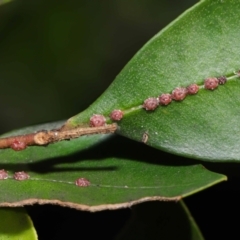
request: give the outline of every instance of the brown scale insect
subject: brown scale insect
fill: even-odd
[[[93,127],[97,127],[104,126],[106,122],[106,120],[104,116],[103,115],[95,114],[90,118],[90,126]]]
[[[90,185],[90,181],[85,178],[79,178],[75,181],[75,185],[81,187],[86,187]]]
[[[149,98],[144,101],[143,108],[144,108],[148,111],[149,110],[154,110],[158,107],[159,103],[157,98],[156,98],[150,97],[152,98]]]
[[[172,98],[171,94],[167,93],[162,94],[161,96],[159,96],[158,100],[159,98],[159,104],[162,105],[167,105],[171,103],[172,99]]]
[[[223,85],[226,83],[227,79],[225,76],[222,76],[217,78],[218,82],[218,84]]]
[[[6,171],[3,169],[1,169],[0,172],[0,180],[4,180],[8,178],[8,174],[7,171]]]
[[[26,180],[30,178],[30,177],[26,172],[22,171],[18,172],[15,172],[13,176],[14,179],[20,181]]]
[[[120,110],[113,110],[110,115],[110,118],[114,121],[120,121],[123,117],[123,112]]]
[[[142,142],[146,144],[148,140],[149,136],[147,132],[145,132],[142,137]]]
[[[172,95],[171,95],[173,100],[178,101],[182,101],[187,95],[187,89],[182,87],[178,87],[176,88],[172,91]]]
[[[187,93],[191,95],[192,95],[196,94],[199,90],[199,86],[196,84],[192,84],[188,86],[187,89]]]
[[[218,79],[216,78],[208,78],[204,80],[204,85],[205,89],[212,90],[216,89],[218,86]]]
[[[10,146],[13,150],[18,151],[24,150],[27,146],[25,143],[17,140],[16,140],[10,145],[12,146]]]

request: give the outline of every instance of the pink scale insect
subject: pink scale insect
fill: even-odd
[[[172,102],[172,98],[171,94],[167,93],[165,93],[161,94],[158,98],[160,106],[161,105],[165,105],[165,106],[171,103]]]
[[[188,92],[186,88],[180,87],[175,88],[172,92],[172,96],[171,94],[173,100],[177,101],[181,101],[186,97]]]
[[[213,90],[217,88],[219,83],[218,79],[214,77],[211,77],[204,80],[204,88],[209,90]]]
[[[94,114],[90,119],[90,127],[99,127],[104,126],[106,122],[106,118],[102,115],[98,114]]]
[[[3,180],[8,179],[8,172],[6,170],[2,169],[0,171],[0,180]]]
[[[114,121],[119,121],[123,118],[123,114],[124,115],[122,111],[118,109],[116,109],[112,111],[110,115],[110,118]]]
[[[18,151],[24,150],[27,146],[24,142],[16,140],[10,145],[12,146],[10,146],[13,150]]]
[[[90,185],[90,181],[88,179],[84,178],[79,178],[75,181],[75,185],[79,187],[88,187]]]
[[[146,99],[143,104],[142,107],[148,111],[150,110],[150,111],[154,110],[158,107],[159,103],[159,102],[158,98],[151,97],[147,99]]]
[[[23,171],[18,171],[20,172],[15,172],[13,176],[14,179],[18,181],[21,181],[29,179],[30,177],[27,173]]]
[[[199,86],[198,85],[194,83],[194,84],[189,85],[187,88],[187,92],[189,95],[193,95],[197,93],[199,90]]]

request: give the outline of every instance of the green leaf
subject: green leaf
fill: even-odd
[[[239,54],[240,44],[240,32],[236,30],[240,24],[239,13],[235,10],[240,8],[240,0],[223,1],[219,0],[205,0],[197,4],[182,15],[150,40],[133,58],[125,67],[103,95],[85,111],[73,117],[67,122],[66,127],[70,128],[82,124],[87,124],[92,114],[102,114],[108,117],[113,109],[122,109],[125,114],[123,120],[119,122],[119,134],[140,142],[144,133],[148,133],[149,138],[146,144],[165,151],[189,157],[210,161],[240,161],[240,153],[239,143],[240,137],[240,117],[238,113],[240,104],[239,92],[240,88],[240,82],[234,73],[240,66]],[[204,79],[208,77],[216,77],[224,75],[228,77],[228,82],[213,91],[201,88],[197,95],[189,96],[182,102],[173,102],[167,106],[159,106],[154,112],[146,111],[141,108],[143,101],[149,97],[156,97],[163,93],[169,93],[177,87],[186,87],[193,82],[203,86]]]
[[[178,203],[150,202],[138,205],[133,207],[133,211],[132,216],[128,223],[123,230],[115,240],[119,240],[123,239],[126,240],[135,239],[142,240],[140,239],[158,240],[156,239],[167,240],[183,239],[188,240],[202,240],[204,239],[199,229],[186,206],[182,200]]]
[[[114,138],[113,135],[100,135],[94,135],[84,136],[78,139],[60,142],[46,146],[33,146],[21,151],[15,151],[11,149],[5,149],[0,151],[0,169],[8,170],[9,178],[5,180],[0,180],[0,206],[21,206],[26,204],[41,203],[51,203],[92,211],[96,211],[106,209],[115,209],[123,207],[127,207],[140,202],[152,200],[178,200],[227,179],[224,175],[211,172],[206,169],[201,165],[192,163],[177,157],[174,162],[169,160],[172,156],[139,143],[134,142],[118,136]],[[12,135],[36,131],[42,128],[46,129],[58,127],[60,123],[53,123],[27,128],[21,131],[11,132]],[[25,171],[30,175],[30,179],[23,181],[14,180],[13,173],[20,171]],[[79,187],[75,185],[75,180],[79,178],[85,178],[89,180],[91,184],[87,187]]]
[[[32,222],[30,218],[27,214],[24,208],[0,208],[0,239],[3,240],[34,240],[38,239],[37,235]]]

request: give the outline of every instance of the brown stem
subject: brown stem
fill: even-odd
[[[0,149],[3,148],[8,148],[12,146],[15,142],[22,142],[26,144],[24,145],[33,145],[35,144],[34,139],[35,133],[31,133],[31,134],[15,136],[11,137],[4,138],[0,138]]]
[[[71,139],[81,137],[79,136],[94,134],[104,134],[111,133],[115,132],[117,128],[117,124],[113,123],[114,124],[109,124],[104,126],[98,127],[91,127],[83,128],[81,127],[63,131],[59,130],[41,131],[40,132],[23,135],[9,137],[0,139],[0,149],[12,147],[14,143],[18,142],[23,143],[28,146],[33,145],[46,145],[54,142]]]
[[[34,136],[34,140],[37,145],[45,145],[54,142],[71,139],[81,137],[79,136],[94,134],[104,134],[111,133],[115,132],[117,128],[117,124],[113,123],[115,124],[111,124],[99,127],[78,128],[70,129],[72,130],[60,131],[56,130],[39,132]]]

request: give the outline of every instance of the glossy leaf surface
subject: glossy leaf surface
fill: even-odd
[[[106,209],[115,209],[123,207],[128,207],[139,202],[153,200],[177,200],[184,197],[211,186],[226,179],[224,175],[211,172],[206,169],[201,165],[186,161],[178,157],[175,161],[171,161],[172,156],[139,143],[134,142],[121,137],[113,137],[113,135],[87,135],[76,140],[64,141],[43,147],[29,147],[25,150],[21,151],[15,151],[11,149],[0,150],[0,169],[5,169],[9,174],[9,178],[5,180],[0,180],[0,206],[20,206],[26,204],[38,203],[42,204],[47,203],[52,203],[86,210],[95,211]],[[41,129],[56,128],[60,123],[54,124],[47,124],[35,127],[31,127],[20,131],[12,132],[11,134],[30,132]],[[24,171],[28,173],[30,177],[28,180],[18,181],[13,178],[13,173],[19,171]],[[89,180],[91,184],[87,187],[79,187],[74,184],[77,178],[85,178]]]
[[[217,0],[206,0],[200,2],[186,12],[150,40],[133,58],[124,68],[104,94],[92,105],[85,111],[68,120],[67,127],[71,128],[77,125],[87,124],[92,114],[101,114],[108,116],[113,109],[122,109],[125,113],[123,120],[119,122],[119,129],[118,133],[140,142],[144,133],[148,133],[149,138],[146,144],[165,151],[193,158],[209,161],[240,161],[240,149],[238,145],[240,136],[240,117],[238,113],[240,104],[239,94],[240,90],[240,80],[233,74],[240,69],[239,53],[240,41],[240,32],[236,30],[240,23],[239,15],[236,10],[240,8],[240,2],[236,0],[227,1]],[[181,102],[173,102],[167,106],[159,106],[154,112],[146,111],[140,107],[147,97],[156,97],[163,93],[170,93],[177,87],[186,87],[192,83],[196,83],[203,87],[204,78],[217,77],[225,75],[230,80],[213,91],[202,88],[195,96],[189,96]]]

